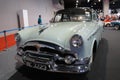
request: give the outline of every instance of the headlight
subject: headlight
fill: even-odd
[[[67,55],[67,57],[66,55],[64,60],[66,64],[71,64],[75,62],[75,58],[73,56]]]
[[[15,37],[15,38],[17,46],[19,46],[20,42],[21,42],[21,38],[18,32],[17,34],[16,32]]]
[[[71,38],[70,43],[73,47],[74,47],[78,48],[82,45],[83,41],[81,37],[82,36],[76,35],[75,35]]]

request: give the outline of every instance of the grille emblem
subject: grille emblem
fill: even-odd
[[[39,44],[35,44],[37,45],[34,45],[38,50],[41,46]]]

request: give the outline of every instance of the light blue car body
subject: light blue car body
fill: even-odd
[[[93,61],[93,56],[98,46],[101,39],[102,34],[103,30],[103,22],[98,20],[97,17],[97,13],[96,15],[95,11],[90,9],[91,11],[91,18],[93,18],[89,21],[73,22],[75,21],[61,22],[54,22],[47,25],[43,27],[44,26],[39,25],[31,28],[27,28],[20,31],[16,34],[19,34],[20,40],[19,44],[18,45],[18,52],[16,56],[16,59],[23,64],[30,67],[36,68],[42,70],[50,71],[55,72],[76,73],[81,73],[86,72],[90,70],[90,67]],[[71,42],[71,38],[75,35],[80,36],[82,42],[79,48],[77,47],[72,46]],[[54,56],[55,59],[48,61],[45,60],[49,60],[49,58],[47,57],[43,57],[41,59],[41,55],[47,55],[48,56],[47,52],[44,52],[45,51],[49,51],[50,49],[51,53],[49,56]],[[33,56],[31,57],[29,56],[30,59],[27,58],[26,54],[33,55],[34,53],[37,54],[39,54],[39,58],[37,56],[37,59],[33,59],[32,60]],[[40,61],[36,61],[39,59],[41,60],[44,58],[46,63],[42,64],[44,63]],[[34,46],[37,50],[38,51],[31,51],[30,49],[32,49],[34,48],[30,46]],[[60,48],[60,51],[56,48],[53,46]],[[40,48],[44,48],[43,52],[42,52]],[[72,9],[70,10],[75,10],[73,9]],[[29,48],[29,49],[27,47],[29,46]],[[55,52],[55,53],[53,52],[54,50]],[[56,57],[58,59],[56,60]],[[34,65],[31,64],[34,63]],[[51,54],[54,53],[53,55]],[[83,8],[82,10],[84,10]]]

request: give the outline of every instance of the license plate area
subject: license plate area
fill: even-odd
[[[29,62],[28,61],[24,63],[26,64],[26,65],[30,67],[39,69],[43,70],[47,70],[48,69],[48,65],[44,64],[37,63]]]

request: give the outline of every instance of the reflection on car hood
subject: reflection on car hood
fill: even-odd
[[[84,25],[83,24],[85,23],[81,24],[80,22],[62,22],[60,23],[53,23],[46,29],[40,33],[36,39],[37,40],[39,40],[51,42],[59,45],[64,47],[65,44],[64,44],[67,40],[69,43],[69,40],[74,33],[75,33],[83,27]]]

